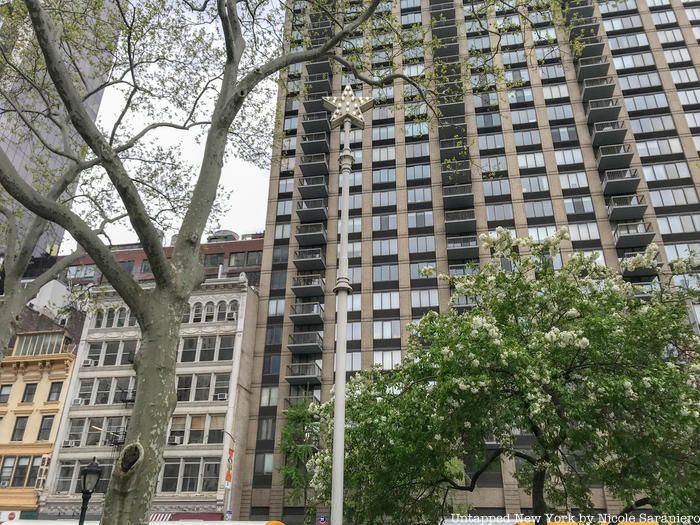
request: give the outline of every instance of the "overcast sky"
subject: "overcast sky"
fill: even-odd
[[[240,234],[260,232],[264,231],[268,188],[269,172],[239,159],[232,158],[224,165],[221,184],[232,193],[228,205],[229,210],[220,222],[221,229],[232,230]],[[204,146],[185,133],[169,130],[158,138],[167,142],[181,140],[185,158],[199,167]],[[114,90],[108,89],[103,99],[97,121],[103,119],[108,122],[114,122],[114,113],[121,110],[123,101]],[[108,230],[112,243],[119,244],[137,242],[137,236],[127,228],[119,226]],[[61,246],[61,253],[68,253],[74,249],[75,243],[68,236]]]

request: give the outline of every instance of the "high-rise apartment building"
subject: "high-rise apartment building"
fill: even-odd
[[[404,0],[380,4],[378,11],[391,11],[405,28],[421,23],[442,44],[424,52],[423,65],[429,71],[436,56],[455,73],[447,81],[465,83],[467,94],[457,100],[438,100],[443,119],[429,126],[412,116],[419,112],[402,100],[405,87],[400,79],[381,91],[368,88],[326,59],[289,69],[279,94],[279,135],[274,148],[265,238],[250,433],[241,513],[243,518],[280,518],[290,524],[302,511],[285,491],[279,470],[284,460],[278,449],[286,408],[297,402],[328,400],[333,382],[335,301],[333,290],[337,271],[339,131],[331,131],[320,97],[339,93],[347,82],[365,96],[385,95],[366,118],[366,129],[353,132],[354,165],[350,183],[350,276],[354,292],[349,300],[348,373],[372,366],[394,368],[407,344],[406,323],[432,309],[447,311],[451,294],[447,284],[419,272],[427,265],[444,274],[465,272],[465,263],[483,261],[491,254],[478,244],[478,235],[502,227],[539,240],[567,225],[572,239],[561,246],[562,261],[579,251],[598,255],[601,264],[618,267],[620,259],[642,251],[653,241],[660,247],[660,265],[700,248],[700,158],[700,2],[689,0],[584,0],[568,2],[567,22],[555,22],[547,11],[515,12],[503,2],[490,11],[487,23],[473,15],[481,12],[482,1]],[[528,511],[532,502],[512,477],[518,465],[504,457],[465,500],[480,514]],[[325,29],[318,17],[311,21],[304,1],[294,2],[287,35],[293,46],[303,26],[321,32]],[[465,69],[467,50],[495,51],[494,64],[506,74],[489,76]],[[357,46],[365,45],[367,63],[381,69],[390,59],[379,38],[371,41],[359,33],[348,39]],[[600,486],[592,489],[595,507],[615,512],[619,507]],[[624,276],[645,286],[655,286],[651,272],[637,270]],[[411,66],[397,64],[408,75],[421,74],[420,53],[411,55]],[[489,25],[509,28],[500,36],[488,30]],[[465,300],[456,300],[454,308],[469,307]],[[576,55],[567,42],[578,41]],[[468,144],[468,156],[459,145]]]
[[[262,237],[256,236],[240,239],[232,232],[223,230],[210,237],[200,248],[207,278],[192,294],[189,308],[183,314],[177,360],[177,405],[169,425],[163,465],[151,510],[151,519],[158,521],[219,520],[240,501],[242,463],[238,456],[246,448],[252,360],[258,297],[256,287],[262,252]],[[68,277],[74,284],[93,285],[90,291],[92,299],[76,355],[75,371],[65,386],[66,409],[56,423],[56,443],[40,497],[40,517],[47,519],[69,519],[78,517],[81,498],[80,469],[95,458],[102,469],[102,478],[91,501],[88,518],[99,519],[113,465],[124,444],[136,394],[134,360],[139,351],[140,332],[137,321],[111,286],[97,271],[91,259],[85,257],[68,270]],[[145,254],[137,244],[114,248],[114,258],[147,288],[153,279]]]

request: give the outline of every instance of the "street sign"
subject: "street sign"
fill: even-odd
[[[319,518],[319,525],[325,525],[327,522],[327,518],[325,515],[321,515]]]

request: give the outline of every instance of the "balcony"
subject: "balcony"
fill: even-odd
[[[309,155],[302,155],[300,161],[300,168],[304,176],[324,175],[328,173],[328,156],[322,152],[317,154]]]
[[[466,259],[477,258],[479,254],[479,245],[477,236],[460,236],[458,237],[447,237],[447,251],[448,259]]]
[[[476,222],[474,210],[445,211],[445,230],[447,234],[464,233],[471,233],[476,232]]]
[[[312,297],[323,296],[325,292],[325,279],[319,275],[305,275],[303,276],[298,276],[294,277],[292,285],[292,291],[296,297]]]
[[[287,374],[285,378],[287,382],[294,385],[305,384],[321,384],[321,379],[322,369],[315,363],[294,363],[287,366]]]
[[[604,195],[610,195],[629,194],[635,192],[639,184],[640,180],[637,169],[623,169],[621,170],[609,170],[605,172],[602,185]]]
[[[593,128],[592,141],[593,146],[596,147],[619,144],[624,141],[627,133],[627,128],[624,121],[612,121],[608,122],[601,122],[594,124]]]
[[[644,251],[636,251],[632,252],[626,252],[619,259],[621,267],[621,274],[625,277],[648,277],[657,275],[658,270],[663,264],[658,253],[655,258],[656,262],[655,266],[647,267],[639,267],[632,269],[623,268],[622,264],[625,259],[630,259],[635,257],[644,255]]]
[[[332,70],[329,58],[323,58],[306,64],[306,69],[308,74],[312,75],[321,74],[331,74]]]
[[[443,117],[465,116],[465,106],[463,100],[459,101],[455,101],[439,103],[438,107]]]
[[[643,247],[648,245],[653,239],[655,234],[650,224],[645,222],[640,221],[638,222],[622,223],[617,225],[614,232],[614,241],[617,248],[624,248]]]
[[[581,58],[576,65],[577,74],[577,78],[579,82],[589,79],[603,77],[608,74],[610,67],[610,63],[607,56],[600,56],[596,57]]]
[[[438,17],[440,18],[433,17],[433,22],[432,33],[434,37],[440,39],[453,37],[457,36],[457,26],[454,17],[454,11],[452,11],[452,17],[444,16]]]
[[[325,257],[323,248],[304,248],[306,249],[301,249],[295,252],[294,259],[295,268],[300,271],[304,271],[325,270]]]
[[[443,185],[463,184],[467,184],[471,182],[471,166],[470,161],[466,160],[467,161],[447,161],[442,163],[441,169],[442,181]]]
[[[603,77],[599,78],[589,78],[583,81],[582,96],[583,101],[586,102],[593,100],[606,99],[612,98],[614,93],[615,83],[612,77]]]
[[[457,36],[453,37],[447,37],[440,40],[440,46],[433,49],[433,53],[435,57],[442,58],[457,54],[459,53],[459,46]]]
[[[294,354],[299,354],[322,353],[323,349],[323,338],[319,331],[313,331],[309,332],[298,332],[290,334],[287,347]]]
[[[440,156],[443,161],[447,161],[452,159],[457,160],[462,160],[469,157],[469,144],[465,137],[463,138],[449,138],[440,140]]]
[[[589,17],[587,18],[580,18],[572,21],[569,36],[572,43],[575,39],[597,36],[599,30],[600,20],[595,17]]]
[[[327,242],[327,232],[325,224],[321,223],[311,223],[309,224],[302,224],[297,226],[295,237],[300,246],[308,246],[324,244]]]
[[[318,199],[327,197],[328,193],[327,178],[324,176],[316,176],[314,177],[304,177],[299,180],[299,192],[303,200],[304,199]]]
[[[301,145],[302,150],[305,155],[324,154],[329,153],[329,148],[328,135],[322,132],[320,133],[316,133],[306,134],[302,136]]]
[[[593,16],[594,12],[593,6],[591,0],[574,0],[576,1],[569,2],[568,9],[566,9],[566,17],[568,22],[574,23],[578,20],[590,18]]]
[[[644,197],[635,194],[633,195],[621,195],[611,197],[608,203],[608,219],[614,222],[641,220],[647,207]]]
[[[598,149],[597,154],[598,169],[601,171],[627,168],[629,167],[633,156],[632,149],[630,144],[616,144],[614,145],[602,146]]]
[[[474,199],[473,198],[473,193],[471,184],[459,184],[461,185],[447,186],[443,187],[443,201],[445,209],[450,210],[462,209],[464,208],[473,206]]]
[[[290,316],[290,320],[296,325],[322,324],[324,321],[324,309],[323,304],[316,302],[311,302],[309,303],[295,303],[291,305]]]
[[[578,44],[578,58],[587,58],[595,56],[600,56],[603,52],[605,47],[602,38],[598,36],[591,36],[587,37],[584,37],[577,40]]]
[[[325,110],[313,113],[307,113],[303,115],[302,121],[302,125],[305,132],[307,133],[330,132],[330,126],[328,118],[328,114]]]
[[[292,407],[302,405],[320,404],[320,400],[311,394],[308,395],[290,396],[285,399],[285,411]]]
[[[323,37],[329,37],[333,35],[333,28],[330,21],[328,17],[325,13],[318,13],[317,18],[313,19],[314,15],[311,15],[312,19],[309,30],[310,35],[316,38]]]
[[[297,215],[302,223],[324,221],[328,219],[327,203],[327,199],[312,199],[308,200],[302,200],[297,202]]]
[[[325,109],[323,102],[323,97],[331,95],[327,92],[325,93],[310,93],[306,95],[303,99],[304,110],[308,114],[323,113]]]
[[[644,300],[649,299],[653,294],[657,293],[660,289],[659,280],[652,280],[647,282],[643,282],[633,283],[634,293],[635,297]]]
[[[305,83],[306,91],[310,93],[321,92],[326,92],[330,91],[332,87],[331,84],[330,75],[327,73],[319,73],[317,74],[310,74],[306,76]]]
[[[615,98],[591,100],[588,104],[587,119],[587,123],[592,124],[598,122],[618,120],[621,109],[619,98],[615,97]]]

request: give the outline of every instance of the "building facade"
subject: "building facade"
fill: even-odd
[[[246,268],[254,278],[260,263],[262,238],[239,239],[231,232],[220,232],[201,247],[208,278],[191,296],[189,310],[183,315],[178,352],[177,379],[177,405],[169,429],[163,467],[152,509],[154,519],[197,519],[222,520],[227,510],[235,508],[240,500],[242,474],[237,454],[246,447],[246,432],[249,410],[249,390],[255,334],[254,321],[257,311],[257,290],[247,277]],[[81,284],[99,282],[92,292],[93,299],[77,352],[77,366],[68,389],[68,408],[61,419],[56,447],[41,498],[40,518],[49,519],[74,518],[78,516],[81,498],[78,476],[81,468],[94,458],[102,466],[103,475],[88,512],[95,519],[99,518],[113,464],[123,445],[135,396],[134,357],[139,350],[140,333],[137,323],[114,290],[102,279],[88,258],[69,270],[69,275]],[[144,253],[133,245],[115,251],[115,257],[147,286],[152,279]]]
[[[0,364],[0,512],[26,518],[36,517],[38,509],[38,495],[43,488],[54,445],[58,434],[59,421],[68,397],[68,384],[74,367],[77,342],[82,330],[83,316],[77,312],[70,316],[64,315],[60,323],[34,310],[27,308],[22,315],[18,332],[10,352]]]
[[[350,279],[354,292],[349,301],[348,372],[374,366],[390,369],[398,363],[407,343],[406,324],[431,309],[447,311],[451,294],[448,285],[419,271],[427,265],[444,274],[465,272],[465,263],[483,261],[491,255],[478,242],[478,235],[504,226],[518,235],[541,239],[567,225],[572,237],[561,246],[562,261],[578,251],[597,255],[601,264],[619,268],[619,259],[644,251],[652,241],[660,247],[660,265],[700,248],[700,160],[700,2],[689,0],[583,0],[571,3],[566,23],[556,24],[548,11],[516,12],[505,3],[488,14],[491,27],[509,28],[499,37],[476,17],[481,1],[403,0],[380,4],[379,10],[391,11],[406,29],[420,23],[442,44],[397,66],[408,75],[419,75],[437,60],[449,66],[449,82],[463,82],[468,94],[458,99],[441,98],[437,104],[444,118],[429,126],[420,120],[420,107],[404,100],[406,87],[400,78],[385,89],[370,89],[326,59],[292,68],[282,81],[278,102],[279,127],[273,155],[261,281],[251,414],[241,518],[296,520],[302,510],[285,492],[279,470],[284,460],[278,449],[286,407],[296,402],[328,400],[333,382],[335,299],[333,292],[337,268],[339,131],[331,131],[320,97],[339,93],[347,82],[365,96],[384,97],[367,116],[365,130],[352,132],[354,161],[350,184]],[[512,476],[519,465],[504,457],[465,500],[480,514],[528,511],[531,501]],[[300,44],[304,26],[320,33],[328,29],[316,13],[312,24],[304,1],[295,2],[286,27],[292,47]],[[467,50],[494,52],[494,65],[505,70],[503,78],[465,69]],[[347,40],[358,48],[364,46],[368,62],[379,68],[387,65],[387,53],[358,33]],[[601,487],[592,489],[595,506],[615,513],[620,507]],[[643,288],[654,286],[653,276],[639,270],[624,274]],[[579,41],[578,54],[572,52],[568,41]]]

